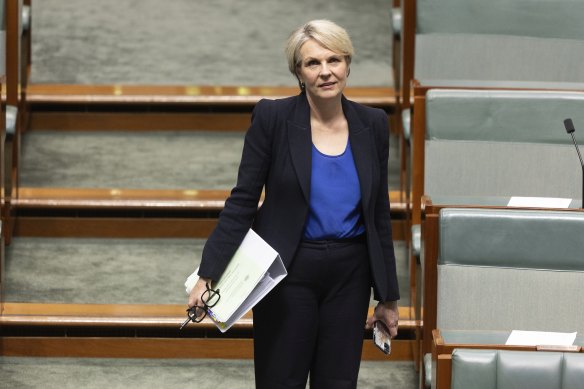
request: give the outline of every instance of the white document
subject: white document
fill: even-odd
[[[572,199],[566,198],[559,198],[537,197],[519,197],[515,196],[510,199],[508,206],[511,207],[522,207],[545,208],[569,208]]]
[[[239,319],[252,308],[288,274],[279,254],[257,234],[250,229],[229,263],[220,279],[213,285],[213,289],[218,290],[220,295],[220,300],[213,308],[209,309],[209,316],[221,331],[225,332]],[[198,269],[186,279],[185,286],[188,295],[198,280]]]
[[[544,345],[549,346],[572,346],[576,338],[577,332],[569,333],[550,332],[530,331],[513,330],[506,342],[506,345],[527,346],[540,346]]]

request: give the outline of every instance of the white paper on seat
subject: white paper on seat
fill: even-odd
[[[537,346],[541,345],[560,346],[572,346],[576,338],[577,332],[569,333],[552,332],[530,331],[513,330],[506,342],[506,345],[525,346]]]
[[[229,263],[220,279],[213,285],[213,289],[219,290],[220,300],[213,308],[208,310],[209,315],[221,332],[225,332],[248,311],[252,308],[287,275],[287,273],[280,256],[273,248],[258,235],[250,229]],[[194,273],[189,276],[185,284],[187,294],[189,294],[199,278],[197,268]]]
[[[568,208],[572,200],[568,198],[560,198],[538,197],[523,197],[515,196],[510,199],[508,206],[511,207],[523,207],[546,208]]]

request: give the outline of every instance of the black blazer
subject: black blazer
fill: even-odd
[[[254,109],[251,125],[245,137],[243,152],[238,174],[237,184],[226,202],[217,226],[210,236],[204,248],[199,272],[200,276],[218,280],[250,227],[256,232],[280,254],[286,267],[290,266],[301,239],[309,208],[311,173],[311,159],[312,141],[310,127],[310,108],[304,92],[297,96],[276,100],[261,100]],[[370,108],[350,101],[342,97],[342,108],[348,122],[350,143],[360,183],[362,207],[374,287],[374,297],[381,302],[399,300],[399,295],[391,227],[387,180],[388,174],[389,133],[386,113],[379,109]],[[258,202],[265,186],[264,202],[258,211]]]

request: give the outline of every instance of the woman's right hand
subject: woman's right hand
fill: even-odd
[[[207,288],[207,283],[210,287],[213,280],[206,278],[200,277],[191,291],[188,300],[188,307],[191,308],[194,306],[198,306],[202,307],[205,305],[201,299],[202,295],[206,292]]]

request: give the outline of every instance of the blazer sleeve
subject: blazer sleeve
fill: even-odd
[[[387,282],[387,290],[380,291],[381,295],[375,297],[380,301],[395,301],[400,299],[397,275],[396,262],[393,243],[390,210],[390,206],[388,192],[388,170],[389,148],[389,127],[386,113],[382,112],[378,120],[376,120],[375,130],[377,142],[380,172],[380,183],[376,201],[375,212],[375,223],[383,253],[383,260],[385,263]]]
[[[271,149],[273,129],[270,122],[271,110],[271,100],[260,100],[253,110],[251,124],[245,136],[243,151],[238,173],[237,183],[226,202],[223,210],[220,214],[217,226],[209,237],[204,247],[198,275],[215,280],[219,279],[240,244],[251,226],[258,209],[259,200],[268,174],[271,158]]]

